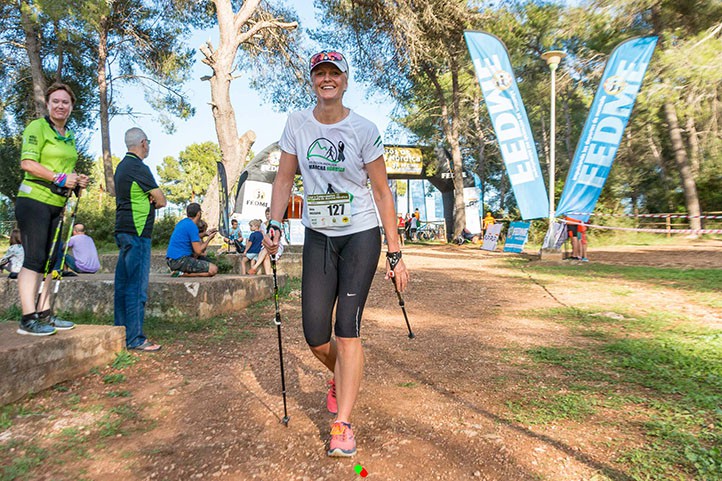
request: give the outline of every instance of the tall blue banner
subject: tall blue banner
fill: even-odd
[[[523,219],[534,219],[548,216],[549,203],[530,126],[516,82],[506,48],[499,38],[484,32],[468,31],[464,34],[497,139],[515,197]]]
[[[560,216],[570,212],[592,213],[610,171],[652,55],[657,42],[657,36],[629,39],[616,47],[609,59],[589,113],[572,162],[556,212]],[[570,217],[587,222],[589,215],[573,215]]]

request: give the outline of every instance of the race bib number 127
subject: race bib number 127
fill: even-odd
[[[314,194],[308,195],[306,199],[308,208],[309,219],[312,227],[344,227],[351,224],[351,197],[349,193],[331,193],[329,194]]]

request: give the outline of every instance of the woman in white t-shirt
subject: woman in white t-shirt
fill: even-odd
[[[351,425],[351,413],[359,391],[363,370],[364,357],[359,335],[362,314],[381,250],[380,230],[374,204],[378,210],[387,239],[386,279],[393,279],[397,289],[403,293],[409,281],[409,274],[402,259],[392,194],[388,186],[381,136],[374,124],[344,106],[342,100],[348,85],[348,64],[341,52],[323,51],[311,57],[309,68],[316,104],[313,108],[293,113],[289,117],[279,144],[282,151],[277,175],[273,187],[269,233],[263,241],[271,255],[277,251],[281,235],[281,220],[287,205],[297,167],[301,171],[304,188],[304,206],[302,222],[306,229],[303,254],[302,311],[304,334],[312,352],[333,374],[326,400],[328,410],[336,415],[327,454],[331,456],[349,457],[356,453],[356,444]],[[332,316],[335,305],[336,309],[335,325]],[[330,335],[333,325],[335,339]]]

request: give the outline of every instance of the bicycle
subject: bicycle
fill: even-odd
[[[418,228],[416,234],[418,240],[425,241],[431,241],[437,239],[439,232],[438,227],[434,224],[426,223]]]

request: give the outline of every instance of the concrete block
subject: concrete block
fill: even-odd
[[[0,405],[15,401],[29,393],[36,392],[86,373],[93,367],[108,364],[125,346],[125,328],[112,326],[78,325],[75,329],[68,331],[60,331],[53,336],[39,337],[16,334],[18,322],[0,322]]]
[[[146,315],[175,317],[179,316],[203,319],[219,315],[235,313],[252,304],[272,297],[273,281],[270,275],[243,276],[239,275],[219,275],[212,278],[173,278],[168,274],[151,274],[149,283]],[[75,313],[91,312],[95,315],[112,315],[114,306],[114,274],[82,274],[77,277],[64,278],[60,283],[55,305],[56,311]],[[17,281],[6,279],[0,279],[0,309],[5,309],[18,304]],[[279,286],[284,286],[288,279],[287,275],[279,275]]]
[[[302,253],[293,251],[291,252],[285,252],[277,263],[277,267],[279,274],[284,274],[290,277],[301,277],[302,269]],[[167,265],[164,253],[153,253],[151,259],[151,273],[166,274],[170,271]],[[100,255],[101,267],[100,273],[114,273],[117,262],[117,253]],[[233,266],[232,270],[229,274],[241,275],[241,256],[237,254],[225,254],[224,256]]]

